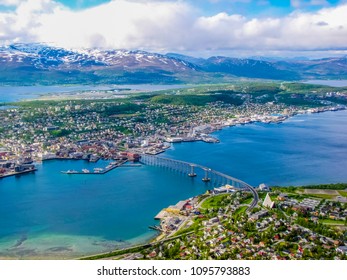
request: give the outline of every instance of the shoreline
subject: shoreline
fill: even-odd
[[[17,176],[25,174],[34,173],[39,170],[37,168],[33,168],[35,169],[28,170],[17,172],[6,173],[2,175],[0,175],[0,179],[6,178],[8,177]]]
[[[100,98],[113,99],[128,97],[133,94],[174,89],[179,89],[189,87],[189,84],[149,84],[151,83],[143,84],[92,84],[87,85],[83,84],[56,84],[48,85],[32,84],[23,86],[17,85],[0,85],[0,91],[2,87],[6,90],[13,88],[19,90],[24,89],[24,92],[19,92],[20,95],[27,95],[27,98],[0,101],[1,104],[21,102],[44,101],[80,100],[84,99],[91,100]],[[36,93],[35,92],[39,88],[45,89],[44,91]],[[94,98],[91,95],[99,93],[101,93]],[[33,90],[29,92],[25,90],[33,88]]]
[[[210,130],[207,135],[207,137],[197,137],[193,139],[187,139],[183,138],[179,141],[167,141],[165,142],[171,144],[159,150],[151,151],[144,151],[137,148],[133,149],[137,152],[145,154],[154,155],[164,154],[168,149],[172,148],[172,144],[176,143],[197,142],[201,142],[217,144],[221,142],[219,139],[212,135],[214,133],[225,128],[229,128],[240,125],[246,125],[255,123],[274,124],[279,124],[284,122],[290,119],[295,116],[302,115],[312,114],[316,114],[328,112],[335,112],[347,110],[347,106],[334,106],[332,107],[326,107],[322,108],[308,109],[304,111],[300,111],[294,112],[290,115],[272,116],[275,118],[272,120],[254,120],[247,118],[247,121],[243,118],[235,120],[231,123],[227,121],[224,121],[224,124],[219,124],[215,126],[211,125]],[[34,162],[34,164],[41,164],[45,161],[56,160],[73,160],[77,161],[81,160],[91,162],[87,159],[68,157],[64,157],[54,156],[56,157],[42,159]],[[35,170],[29,170],[11,174],[0,175],[0,179],[17,175],[25,174],[38,171],[36,167]],[[108,173],[109,169],[107,172],[94,173],[90,173],[76,172],[76,174],[85,175],[102,175]],[[111,159],[109,158],[105,158],[101,156],[99,159],[106,161]]]
[[[216,193],[218,194],[210,193],[209,197],[201,194],[189,199],[189,200],[197,199],[197,202],[194,206],[194,208],[188,216],[181,213],[171,216],[184,219],[180,224],[177,225],[177,229],[167,232],[163,232],[146,243],[122,249],[115,250],[109,253],[95,254],[82,257],[80,260],[131,260],[135,259],[136,261],[138,255],[144,256],[142,252],[139,253],[140,249],[146,249],[160,245],[161,246],[168,242],[178,238],[196,233],[195,231],[190,228],[192,225],[192,218],[197,217],[198,214],[193,215],[193,211],[199,211],[206,208],[202,207],[203,202],[215,196],[233,195],[232,191],[225,193]],[[307,185],[299,186],[299,189],[313,189],[314,192],[317,187],[321,191],[335,189],[340,190],[342,186],[337,186],[340,184],[328,184],[326,185]],[[267,194],[275,192],[275,193],[283,188],[288,188],[292,186],[284,186],[280,187],[276,186],[269,187],[276,190],[262,190],[262,194]],[[309,198],[307,203],[311,203],[320,199],[319,201],[325,200],[325,198],[318,198],[314,197],[314,193],[311,193],[312,197]],[[236,204],[236,209],[244,207],[250,207],[251,203]],[[330,242],[336,244],[337,241],[324,236]],[[303,207],[312,207],[311,204],[299,204]],[[270,209],[259,211],[256,213],[266,212],[265,217]],[[341,225],[341,222],[330,225],[336,226]],[[277,198],[276,203],[282,202],[285,200],[278,200]],[[253,215],[254,217],[250,216],[251,219],[259,220]],[[343,187],[346,187],[347,183],[342,183]],[[301,195],[305,195],[307,193],[300,193]],[[257,207],[264,208],[264,205],[260,206]],[[182,217],[186,216],[186,220]],[[346,228],[346,222],[344,227]],[[283,193],[278,194],[282,195]],[[347,191],[347,189],[343,190]]]

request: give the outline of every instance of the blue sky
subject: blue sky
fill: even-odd
[[[75,1],[63,0],[59,0],[61,1],[57,1],[73,9],[79,9],[88,8],[92,7],[97,6],[104,3],[111,2],[108,0],[79,0]]]
[[[139,49],[160,52],[177,52],[191,54],[197,53],[202,56],[216,55],[251,56],[263,55],[280,56],[312,56],[347,55],[347,0],[193,0],[79,0],[75,1],[61,0],[0,0],[0,45],[22,42],[41,42],[68,48],[96,48]]]
[[[221,12],[236,13],[248,16],[259,16],[265,15],[279,16],[288,14],[298,9],[308,11],[313,11],[318,10],[323,7],[333,6],[343,2],[340,0],[324,0],[320,1],[302,0],[295,1],[285,0],[257,0],[255,1],[247,0],[190,0],[188,1],[184,1],[189,3],[193,6],[201,10],[202,14],[207,15],[215,14]],[[111,1],[109,0],[81,0],[77,1],[59,0],[59,2],[73,9],[83,9],[97,6]]]
[[[222,12],[242,14],[249,17],[260,16],[282,16],[293,12],[297,10],[306,11],[316,11],[323,7],[331,7],[346,2],[345,0],[257,0],[253,1],[249,0],[182,0],[180,1],[188,3],[199,10],[204,15],[211,15]],[[74,1],[66,0],[56,0],[56,2],[60,3],[69,8],[75,10],[87,9],[111,2],[111,0],[78,0]],[[0,0],[0,10],[7,10],[14,9],[14,7],[8,4],[12,0]],[[13,0],[12,3],[20,1],[21,0]],[[171,0],[163,0],[168,2]],[[146,0],[142,0],[144,3]]]

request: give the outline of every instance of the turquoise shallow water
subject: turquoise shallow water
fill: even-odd
[[[0,179],[0,258],[71,258],[93,253],[109,251],[119,246],[126,246],[148,240],[154,233],[148,230],[148,226],[155,224],[154,217],[161,209],[182,200],[203,192],[210,187],[201,182],[161,168],[146,166],[135,168],[118,168],[104,175],[68,175],[60,173],[61,170],[101,167],[105,167],[107,162],[100,162],[93,164],[82,161],[48,161],[38,166],[39,170],[36,174]],[[254,124],[228,128],[214,133],[222,142],[218,144],[196,143],[176,144],[163,155],[169,157],[199,163],[238,178],[253,185],[265,182],[271,185],[295,185],[319,183],[347,182],[347,111],[297,116],[281,124]]]
[[[153,232],[148,229],[149,225],[155,224],[154,217],[161,209],[182,199],[204,192],[206,188],[202,182],[193,182],[181,175],[166,170],[148,166],[129,168],[118,168],[104,175],[73,175],[61,174],[61,170],[101,167],[105,167],[108,163],[100,161],[97,165],[82,161],[47,161],[42,164],[36,173],[19,177],[4,178],[0,182],[0,256],[6,256],[18,258],[41,258],[78,256],[91,253],[109,251],[119,246],[128,246],[153,237]]]

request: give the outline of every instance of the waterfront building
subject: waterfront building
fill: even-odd
[[[270,187],[266,184],[263,183],[259,185],[259,190],[262,191],[270,191]]]

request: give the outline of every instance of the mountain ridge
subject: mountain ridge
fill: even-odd
[[[41,43],[25,44],[19,43],[0,47],[0,84],[25,84],[80,83],[183,83],[189,81],[190,77],[194,77],[195,81],[219,80],[224,81],[241,77],[255,79],[291,80],[314,79],[347,78],[347,56],[309,60],[305,59],[286,60],[276,59],[238,58],[223,56],[214,56],[207,58],[198,58],[181,54],[173,53],[162,54],[136,50],[70,49],[49,46]]]

